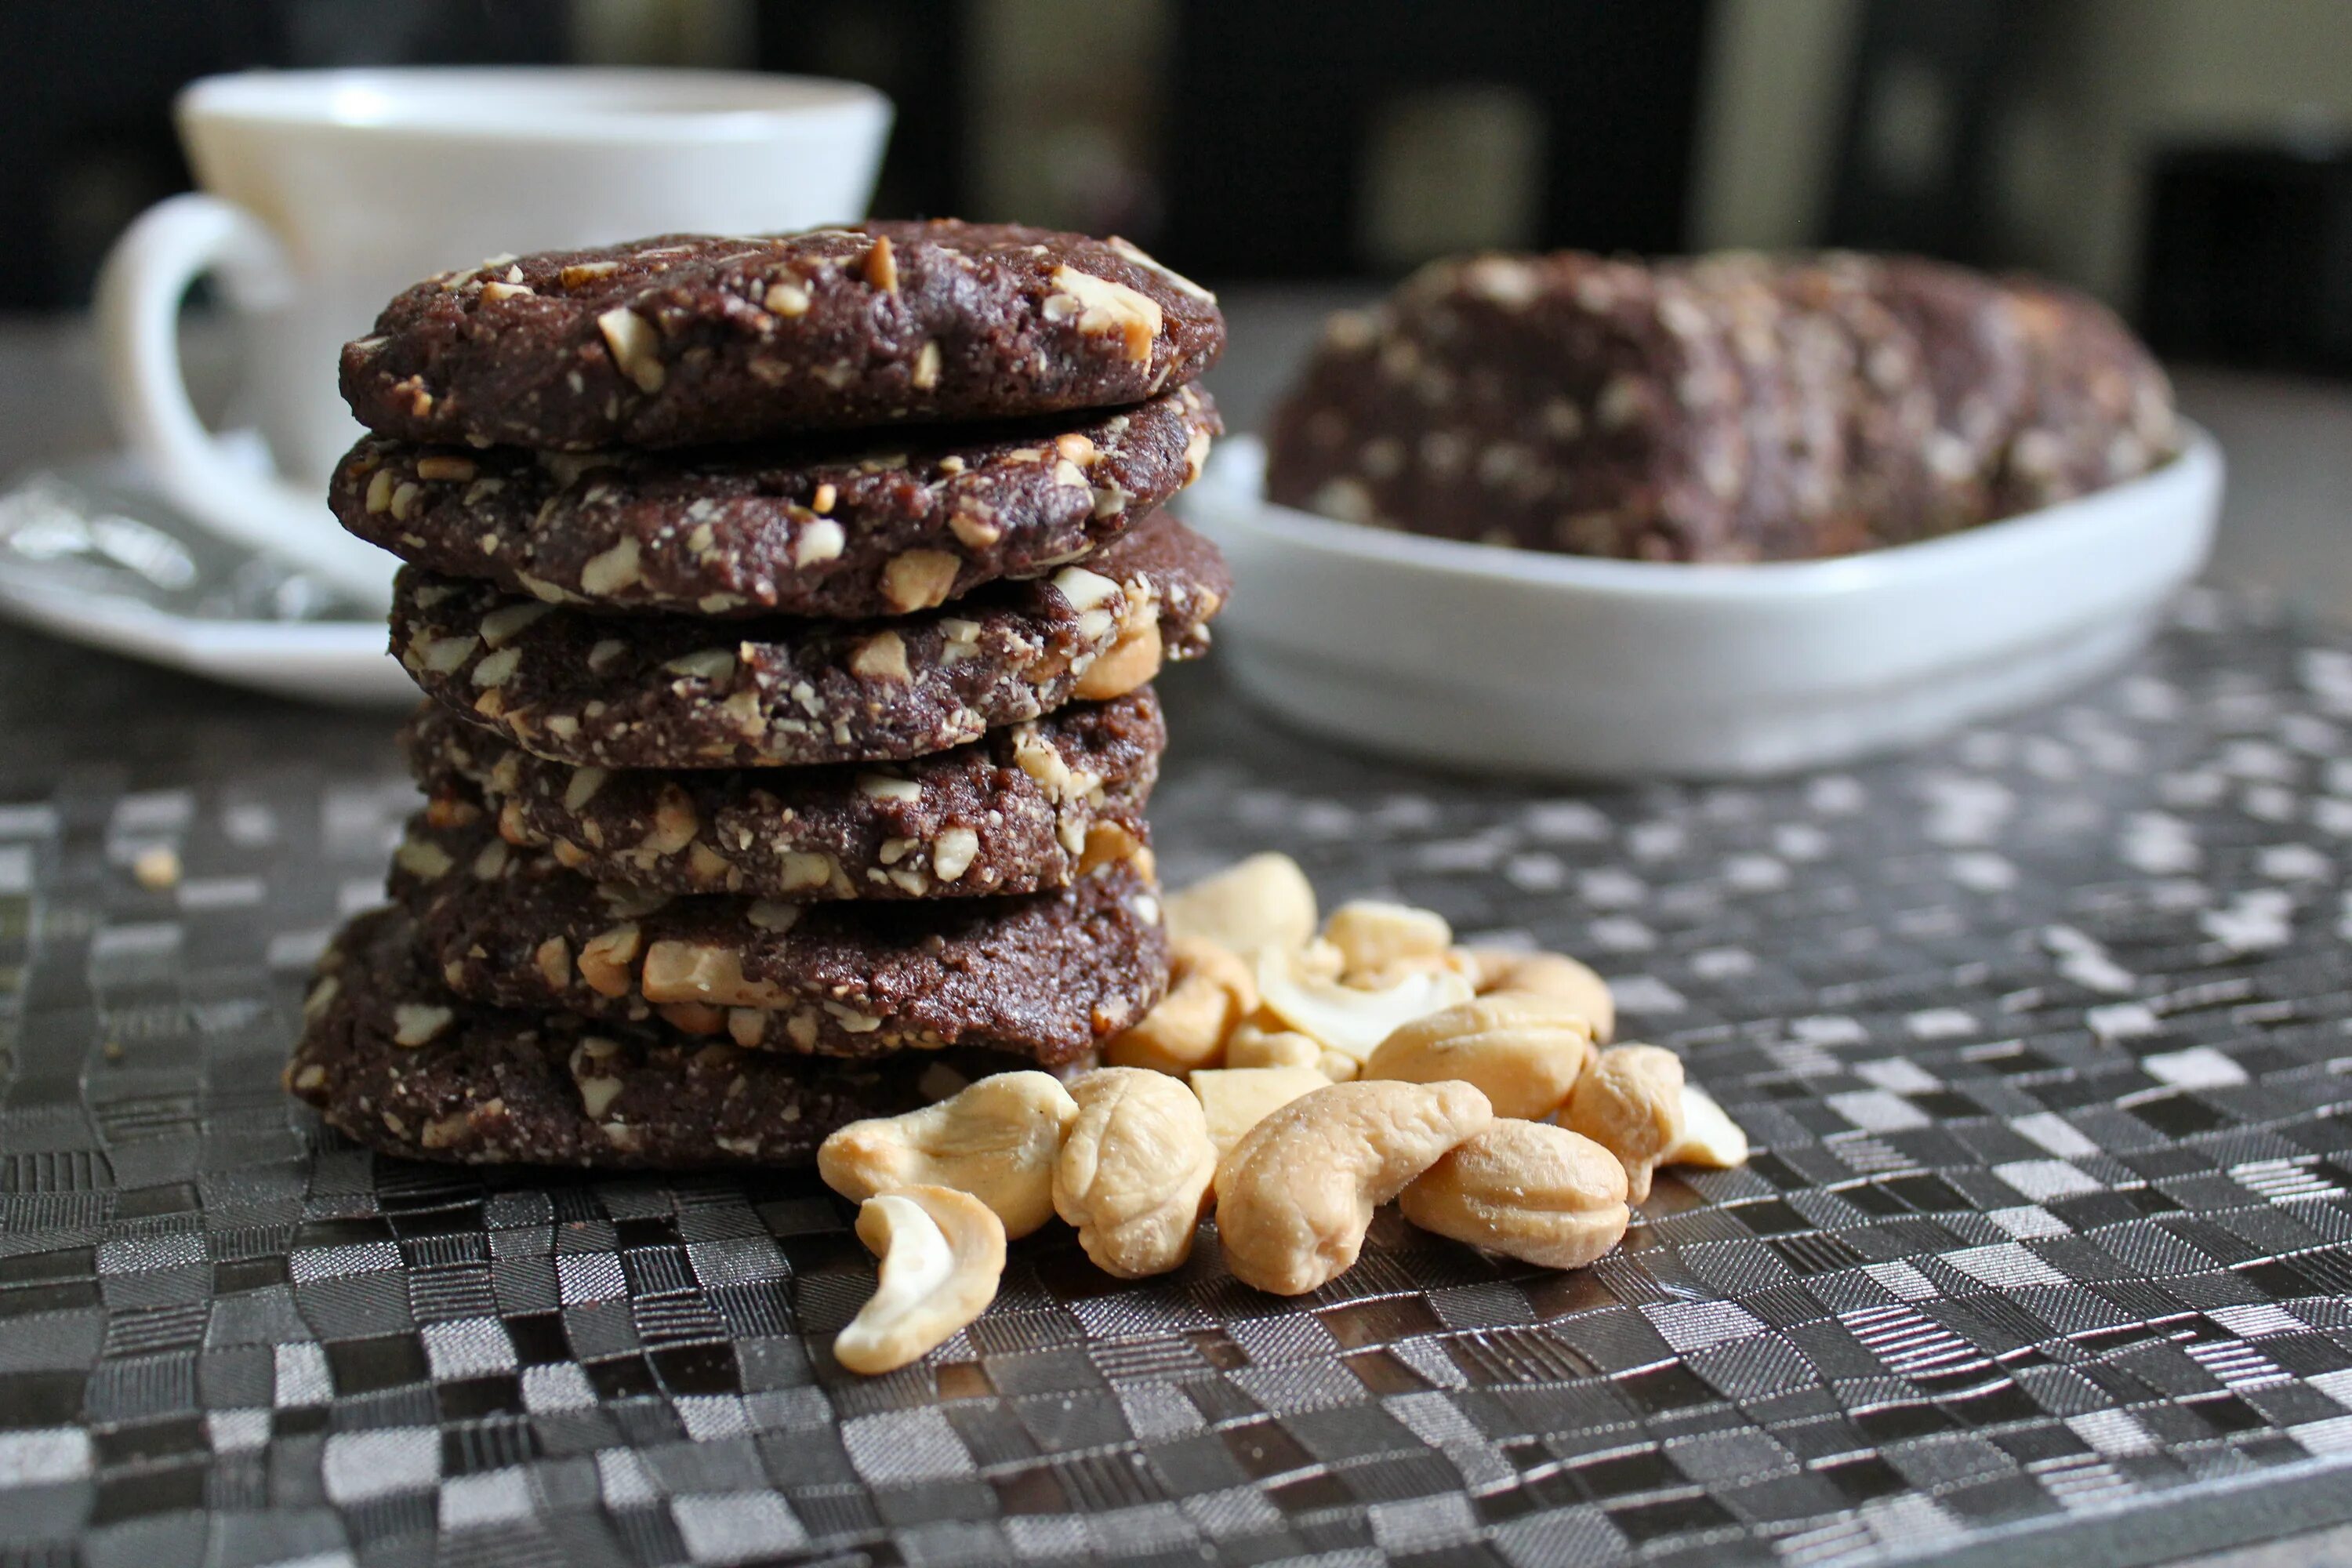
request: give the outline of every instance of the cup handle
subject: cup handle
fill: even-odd
[[[321,497],[304,494],[273,473],[263,472],[205,426],[187,394],[179,353],[177,319],[188,285],[207,272],[220,276],[228,300],[240,312],[269,309],[289,297],[292,268],[276,237],[245,209],[201,193],[173,196],[142,213],[118,240],[100,271],[96,296],[96,319],[109,394],[118,427],[131,452],[143,460],[158,488],[184,513],[215,533],[298,564],[374,605],[384,602],[392,569],[388,557],[335,527]]]

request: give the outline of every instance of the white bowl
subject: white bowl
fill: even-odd
[[[1925,542],[1825,561],[1741,565],[1681,565],[1582,558],[1427,538],[1336,521],[1264,500],[1262,446],[1246,437],[1222,446],[1182,510],[1226,551],[1237,587],[1217,630],[1234,679],[1250,697],[1297,726],[1391,754],[1480,771],[1591,779],[1757,776],[1822,765],[1921,743],[1969,721],[2042,701],[2124,662],[2147,639],[2166,602],[2207,560],[2224,471],[2211,437],[2192,428],[2184,453],[2154,473],[2077,500]]]

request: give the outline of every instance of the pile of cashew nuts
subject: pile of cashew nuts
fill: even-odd
[[[1729,1168],[1748,1158],[1747,1137],[1660,1047],[1611,1044],[1615,1017],[1608,987],[1587,967],[1559,954],[1460,948],[1442,916],[1395,903],[1351,901],[1319,923],[1313,889],[1293,860],[1257,855],[1165,900],[1174,953],[1171,991],[1157,1008],[1108,1045],[1108,1065],[1065,1083],[1039,1070],[994,1074],[919,1110],[842,1127],[818,1151],[822,1179],[860,1205],[856,1234],[879,1259],[878,1289],[835,1342],[841,1365],[871,1375],[909,1364],[971,1322],[995,1296],[1008,1244],[1060,1216],[1094,1264],[1122,1279],[1168,1273],[1182,1264],[1212,1204],[1226,1267],[1245,1284],[1284,1296],[1312,1292],[1355,1264],[1377,1206],[1393,1201],[1414,1226],[1545,1268],[1582,1268],[1617,1246],[1661,1164]]]

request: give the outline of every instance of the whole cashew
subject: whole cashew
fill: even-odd
[[[1147,1069],[1113,1067],[1084,1074],[1068,1087],[1079,1109],[1054,1171],[1052,1193],[1055,1210],[1076,1229],[1082,1248],[1099,1268],[1118,1278],[1133,1279],[1167,1272],[1181,1265],[1189,1253],[1217,1160],[1201,1102],[1180,1079]]]
[[[1606,983],[1587,965],[1559,953],[1473,948],[1462,950],[1475,963],[1474,986],[1479,994],[1507,990],[1541,994],[1569,1003],[1591,1021],[1594,1042],[1605,1046],[1613,1038],[1614,1004]]]
[[[1638,1204],[1648,1196],[1654,1169],[1683,1137],[1685,1074],[1680,1058],[1664,1048],[1645,1044],[1609,1047],[1579,1080],[1559,1120],[1563,1126],[1593,1140],[1614,1153],[1624,1167],[1631,1200]]]
[[[1006,1234],[995,1213],[971,1194],[935,1185],[916,1184],[865,1200],[855,1226],[858,1237],[879,1259],[878,1289],[835,1341],[835,1358],[848,1370],[868,1375],[887,1373],[919,1358],[976,1319],[994,1298],[1005,1264]]]
[[[1540,1119],[1560,1108],[1593,1056],[1589,1021],[1568,1004],[1537,994],[1504,992],[1475,998],[1407,1022],[1391,1032],[1372,1053],[1363,1068],[1363,1079],[1429,1082],[1457,1079],[1473,1083],[1487,1095],[1498,1117]]]
[[[1297,949],[1305,946],[1315,934],[1318,911],[1314,892],[1302,869],[1288,856],[1265,852],[1249,858],[1223,871],[1169,896],[1162,900],[1167,924],[1172,937],[1200,937],[1244,954],[1265,947]]]
[[[1155,1007],[1108,1043],[1104,1056],[1110,1064],[1179,1075],[1218,1063],[1234,1024],[1257,1007],[1256,987],[1248,965],[1223,946],[1202,938],[1180,936],[1171,941],[1171,990]]]
[[[1563,1269],[1583,1267],[1619,1243],[1630,1224],[1625,1171],[1612,1152],[1577,1133],[1547,1123],[1503,1118],[1481,1134],[1449,1152],[1399,1194],[1403,1217],[1423,1229],[1541,1266]]]
[[[909,1185],[929,1184],[971,1194],[993,1211],[1010,1238],[1032,1234],[1054,1215],[1052,1179],[1065,1133],[1077,1114],[1076,1103],[1058,1081],[1041,1071],[1018,1071],[981,1079],[945,1100],[894,1118],[864,1120],[838,1129],[818,1149],[818,1173],[830,1188],[858,1202]]]
[[[1465,1082],[1333,1084],[1294,1100],[1260,1121],[1230,1152],[1217,1170],[1217,1225],[1228,1268],[1241,1281],[1276,1294],[1297,1295],[1316,1289],[1353,1266],[1377,1205],[1389,1201],[1448,1150],[1485,1130],[1494,1119],[1486,1096]]]

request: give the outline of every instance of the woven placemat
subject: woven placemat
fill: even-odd
[[[825,1347],[872,1287],[845,1209],[807,1177],[602,1180],[452,1170],[379,1160],[321,1131],[277,1089],[306,967],[339,916],[371,900],[408,792],[380,724],[221,700],[20,639],[0,794],[0,1561],[113,1564],[709,1564],[753,1560],[1531,1563],[2147,1559],[2352,1513],[2352,1128],[2337,1119],[2352,1054],[2352,640],[2275,625],[2200,595],[2131,672],[2074,700],[1889,763],[1758,786],[1559,794],[1406,773],[1272,733],[1196,674],[1171,693],[1176,742],[1153,816],[1171,881],[1268,846],[1296,853],[1329,897],[1381,890],[1444,910],[1461,931],[1575,952],[1612,977],[1630,1036],[1674,1045],[1759,1142],[1748,1169],[1664,1178],[1619,1253],[1572,1276],[1527,1270],[1380,1220],[1360,1266],[1317,1296],[1284,1301],[1227,1279],[1210,1227],[1181,1273],[1134,1284],[1100,1276],[1063,1232],[1021,1243],[992,1310],[921,1364],[875,1381],[841,1373]],[[133,868],[165,846],[183,868],[176,886],[144,888]]]

